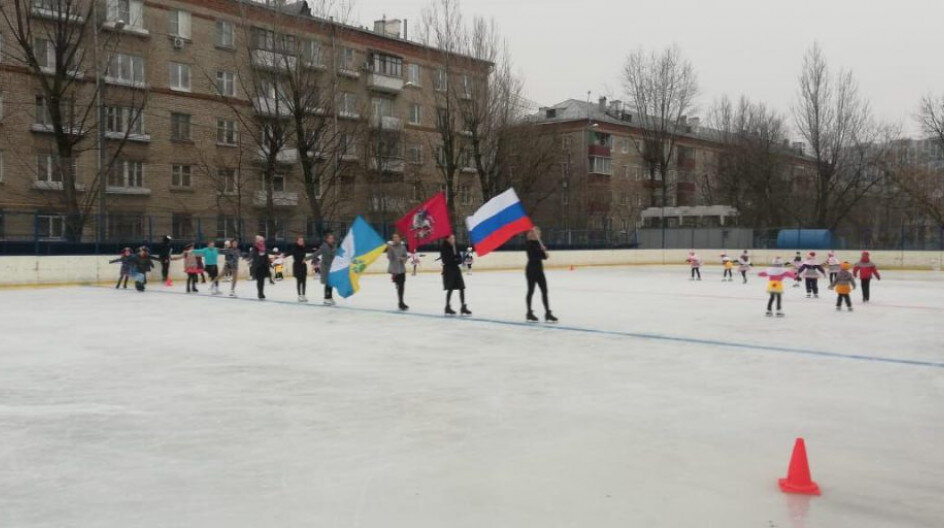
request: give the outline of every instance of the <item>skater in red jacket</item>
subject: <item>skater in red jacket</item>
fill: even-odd
[[[863,251],[861,255],[860,261],[855,264],[853,271],[853,276],[860,279],[863,303],[868,303],[870,299],[870,282],[873,276],[878,280],[882,279],[875,264],[870,259],[870,255],[868,251]]]

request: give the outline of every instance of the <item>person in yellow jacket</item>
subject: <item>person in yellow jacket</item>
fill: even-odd
[[[733,274],[734,262],[725,252],[721,256],[723,268],[723,276],[722,281],[733,281]]]
[[[848,262],[841,262],[840,269],[836,275],[835,281],[828,287],[835,290],[837,294],[836,310],[840,312],[844,301],[850,313],[853,310],[850,295],[852,290],[856,288],[855,279],[851,271],[852,265]]]

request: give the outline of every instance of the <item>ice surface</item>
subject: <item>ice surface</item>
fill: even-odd
[[[763,281],[721,283],[720,270],[707,268],[703,282],[689,282],[684,268],[588,268],[547,274],[559,327],[523,324],[524,272],[476,272],[466,278],[473,320],[444,319],[438,274],[420,275],[407,281],[408,315],[396,314],[393,284],[384,276],[364,277],[362,292],[332,308],[295,304],[291,278],[268,289],[269,302],[251,301],[253,284],[240,283],[241,300],[189,295],[152,284],[148,293],[91,287],[0,291],[0,527],[624,527],[628,526],[821,527],[941,526],[944,517],[944,275],[888,271],[873,287],[873,303],[865,306],[854,291],[855,313],[835,313],[832,291],[807,301],[799,289],[787,288],[784,319],[766,319]],[[796,436],[805,436],[814,478],[824,491],[821,497],[786,496],[778,489]],[[320,287],[310,283],[308,297],[318,302]]]

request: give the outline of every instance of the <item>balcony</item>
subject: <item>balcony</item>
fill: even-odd
[[[352,79],[359,79],[360,75],[360,72],[353,68],[344,66],[340,66],[338,69],[338,75]]]
[[[141,37],[145,38],[150,36],[149,30],[135,25],[132,25],[120,20],[107,20],[101,24],[101,28],[104,30],[119,32]]]
[[[257,97],[253,99],[253,105],[257,113],[263,116],[270,117],[278,117],[283,118],[292,116],[291,108],[288,103],[272,97]]]
[[[590,156],[601,157],[611,157],[611,147],[604,145],[598,145],[592,144],[588,146],[588,153]]]
[[[403,90],[404,84],[404,80],[398,77],[394,77],[376,73],[370,73],[367,80],[367,85],[368,89],[379,92],[394,94],[399,94]]]
[[[47,191],[62,191],[64,187],[62,182],[38,180],[34,180],[32,183],[32,188],[36,190]],[[80,183],[75,183],[75,190],[78,192],[85,192],[85,185]]]
[[[137,196],[149,196],[151,192],[150,188],[138,187],[112,186],[106,186],[106,194],[113,194]]]
[[[278,191],[273,191],[272,194],[273,205],[276,207],[295,207],[298,203],[298,192]],[[267,191],[256,191],[253,196],[253,205],[257,207],[265,207],[267,203]]]
[[[50,123],[34,123],[30,125],[30,129],[32,132],[43,133],[55,133],[54,126]],[[78,126],[73,126],[69,127],[64,127],[63,130],[66,134],[77,136],[84,135],[84,131]]]
[[[294,69],[297,63],[297,59],[295,56],[263,49],[255,49],[251,51],[251,61],[253,66],[262,69],[289,71]]]
[[[128,133],[127,136],[124,132],[116,131],[105,131],[105,139],[118,140],[125,140],[133,142],[147,143],[151,141],[151,138],[149,134],[141,133]]]
[[[84,17],[76,13],[71,9],[63,9],[67,4],[63,3],[59,5],[55,2],[48,2],[47,5],[38,5],[34,4],[31,8],[30,12],[33,17],[46,19],[56,21],[64,19],[69,22],[79,24],[84,23]]]
[[[398,131],[402,129],[402,119],[392,116],[373,116],[372,121],[373,126],[385,131]]]
[[[385,158],[380,160],[373,158],[370,163],[370,168],[375,171],[390,173],[403,173],[405,169],[405,164],[403,158]]]
[[[283,149],[276,153],[276,163],[283,164],[294,164],[298,162],[298,150],[294,148],[290,148],[288,149]],[[268,153],[266,149],[259,149],[257,155],[259,162],[266,162],[268,158]]]

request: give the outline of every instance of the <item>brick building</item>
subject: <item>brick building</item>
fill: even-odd
[[[105,239],[133,241],[169,233],[180,239],[246,236],[259,232],[275,238],[312,234],[314,205],[326,222],[349,222],[357,214],[388,225],[406,210],[442,186],[443,177],[437,166],[437,114],[443,98],[457,92],[471,98],[471,85],[484,85],[491,64],[447,53],[407,40],[400,20],[379,20],[372,29],[346,25],[312,16],[305,1],[271,7],[246,0],[105,0],[93,9],[91,3],[73,1],[75,13],[61,13],[62,0],[16,0],[28,7],[29,45],[40,68],[27,57],[14,27],[0,23],[0,237],[32,236],[50,240],[66,238],[63,174],[75,174],[77,204],[89,217],[82,230],[83,240],[95,238],[100,201],[93,191],[104,187]],[[54,131],[50,98],[42,83],[67,80],[73,85],[58,106],[70,126]],[[79,53],[65,59],[48,35],[67,25],[76,26]],[[460,215],[473,210],[476,181],[467,171],[460,171],[456,188]],[[74,139],[75,149],[69,160],[59,159],[57,141]],[[304,128],[294,122],[299,96],[307,101]],[[311,162],[306,173],[298,143],[310,134],[315,139],[302,150]],[[63,76],[56,60],[71,60],[68,75]]]

